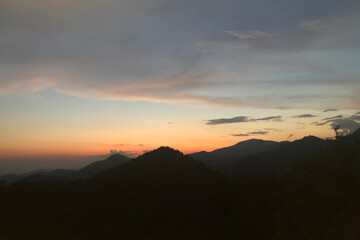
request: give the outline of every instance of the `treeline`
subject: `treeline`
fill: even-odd
[[[357,239],[360,235],[360,143],[345,144],[338,139],[332,149],[322,154],[295,162],[283,173],[269,177],[243,176],[239,178],[233,178],[210,169],[202,163],[169,148],[161,148],[143,155],[138,158],[102,173],[90,179],[70,182],[22,182],[0,186],[0,239],[85,239],[230,239],[293,239]]]

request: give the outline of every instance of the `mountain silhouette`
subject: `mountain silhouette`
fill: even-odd
[[[275,147],[288,142],[281,142],[269,141],[258,139],[251,139],[249,140],[243,141],[231,146],[222,148],[209,152],[205,152],[205,151],[189,154],[189,156],[204,163],[217,169],[222,169],[225,167],[230,165],[235,162],[239,160],[239,158],[254,154],[260,152],[275,148]]]
[[[18,181],[18,180],[29,176],[38,174],[43,173],[47,173],[52,171],[54,170],[48,169],[37,169],[39,170],[35,170],[28,172],[17,174],[8,174],[0,175],[0,181],[7,183],[12,183]]]
[[[215,155],[226,156],[234,156],[247,155],[271,149],[285,142],[281,142],[269,141],[258,139],[252,139],[244,141],[243,141],[231,146],[223,148],[218,149],[211,152],[211,153]]]
[[[152,179],[163,178],[170,178],[166,180],[182,177],[183,178],[189,177],[190,178],[197,178],[214,174],[206,165],[185,155],[179,151],[168,147],[160,147],[160,148],[144,154],[132,160],[127,163],[111,169],[96,176],[93,180],[108,179],[115,179],[121,177],[140,175],[143,174]]]
[[[291,163],[305,158],[309,156],[318,154],[329,149],[332,145],[332,141],[324,140],[314,136],[307,136],[302,139],[291,142],[287,141],[279,142],[261,140],[257,139],[253,139],[241,142],[231,146],[215,150],[211,152],[205,152],[205,151],[189,154],[189,156],[204,163],[213,168],[237,177],[243,175],[260,175],[260,176],[276,174],[285,171]],[[358,138],[360,130],[359,130],[343,138],[348,142],[353,142]]]
[[[55,239],[151,239],[231,240],[238,239],[357,239],[359,231],[360,161],[359,142],[351,144],[341,140],[327,141],[311,136],[290,143],[282,144],[272,149],[254,154],[258,159],[251,159],[250,163],[258,164],[258,169],[264,168],[278,171],[290,163],[286,170],[271,178],[267,172],[262,176],[250,176],[240,172],[240,177],[235,178],[213,170],[205,164],[168,147],[162,147],[80,181],[21,181],[8,185],[0,184],[0,239]],[[246,159],[242,158],[241,172],[247,165]],[[250,165],[247,170],[254,171],[254,166]],[[59,176],[65,172],[58,171]]]
[[[260,175],[269,175],[279,173],[284,171],[291,163],[305,158],[314,155],[321,153],[329,149],[331,145],[330,141],[323,140],[314,136],[307,136],[302,139],[291,142],[280,144],[274,148],[266,151],[262,151],[252,155],[240,158],[234,163],[228,167],[227,171],[230,175],[234,176],[238,176],[246,174],[253,175],[251,174]]]
[[[130,209],[126,216],[126,222],[122,227],[126,232],[130,229],[140,234],[139,239],[155,236],[164,236],[163,239],[181,239],[181,236],[191,234],[209,235],[203,227],[204,223],[214,229],[221,229],[224,225],[225,211],[219,209],[226,206],[225,186],[226,177],[213,171],[204,164],[185,155],[178,151],[168,147],[162,147],[144,154],[126,163],[99,174],[87,181],[91,189],[97,189],[96,196],[106,196],[106,202],[115,207],[110,210],[119,216]],[[218,231],[213,231],[214,236]],[[140,237],[145,232],[145,236]]]

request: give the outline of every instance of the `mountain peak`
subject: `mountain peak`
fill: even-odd
[[[321,140],[321,139],[315,136],[309,135],[310,136],[306,136],[301,139],[301,140],[314,141],[315,140],[316,141]]]
[[[125,176],[129,176],[129,174],[133,176],[138,176],[137,179],[142,178],[144,176],[154,178],[162,179],[166,178],[170,178],[170,176],[183,176],[185,175],[190,176],[194,176],[200,174],[212,174],[211,170],[206,168],[204,164],[189,157],[185,155],[179,151],[169,147],[162,146],[152,151],[143,154],[125,164],[112,169],[105,173],[98,176],[101,178],[108,179],[120,179]]]
[[[251,139],[250,139],[243,141],[237,143],[251,142],[270,142],[267,140],[253,138]]]
[[[168,146],[163,146],[159,147],[160,148],[153,150],[156,151],[164,151],[175,152],[179,152],[179,151],[172,148]]]
[[[241,146],[252,145],[250,146],[261,144],[261,145],[264,144],[273,144],[273,143],[277,144],[278,142],[273,141],[269,140],[267,140],[252,138],[254,139],[244,140],[246,141],[241,141],[237,143],[234,145],[232,146]]]
[[[227,147],[218,149],[211,152],[212,153],[216,155],[225,156],[236,156],[254,154],[252,153],[268,150],[273,148],[280,144],[280,143],[272,141],[257,139],[252,139],[248,140],[239,142],[234,145]]]
[[[184,156],[180,151],[174,149],[167,146],[162,146],[152,151],[146,153],[140,156],[139,157],[145,158],[143,157],[148,157],[169,158],[176,158]]]

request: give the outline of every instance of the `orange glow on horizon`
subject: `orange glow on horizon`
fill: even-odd
[[[135,141],[136,137],[131,138],[132,142],[125,144],[111,144],[108,142],[120,142],[120,140],[111,139],[109,140],[105,138],[98,141],[81,142],[79,138],[75,141],[59,142],[34,142],[25,146],[9,145],[0,147],[0,155],[2,158],[7,157],[24,157],[67,156],[72,156],[76,157],[89,156],[108,154],[112,150],[116,150],[119,152],[129,152],[135,155],[140,155],[147,151],[150,151],[162,146],[167,146],[178,150],[186,154],[202,151],[212,151],[216,149],[230,146],[239,142],[255,138],[260,139],[276,141],[283,141],[287,140],[292,141],[303,138],[304,136],[313,135],[322,138],[333,137],[331,130],[318,130],[314,129],[310,131],[303,132],[302,128],[292,132],[293,136],[289,137],[288,131],[281,131],[262,136],[238,137],[223,134],[219,136],[204,135],[203,137],[177,136],[176,138],[164,137],[152,138],[149,134],[147,139],[143,138],[141,144],[137,141]]]

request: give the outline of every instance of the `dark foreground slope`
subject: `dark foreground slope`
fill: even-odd
[[[281,175],[277,190],[273,198],[275,202],[273,208],[277,210],[274,216],[277,220],[276,227],[276,239],[357,239],[360,235],[360,139],[349,144],[344,144],[345,139],[339,139],[333,143],[333,148],[329,151],[294,163],[286,174]]]
[[[210,169],[203,164],[169,148],[161,148],[143,155],[129,162],[102,173],[90,179],[72,182],[22,182],[0,187],[0,239],[174,239],[295,239],[357,239],[360,233],[360,142],[351,140],[351,144],[338,140],[332,149],[317,155],[295,163],[286,172],[275,177],[243,177],[235,179],[220,174]]]

